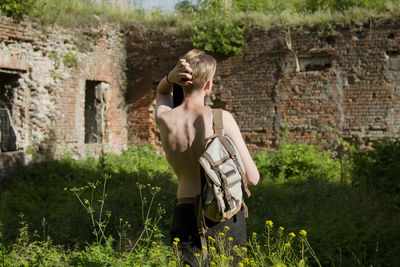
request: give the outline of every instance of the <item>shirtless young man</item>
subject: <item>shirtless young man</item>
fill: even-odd
[[[178,177],[178,189],[177,193],[178,203],[175,208],[171,236],[179,238],[184,261],[193,266],[198,265],[193,253],[201,253],[200,239],[198,235],[195,214],[194,199],[196,195],[200,194],[201,186],[201,180],[199,159],[204,150],[204,140],[213,134],[212,123],[212,108],[204,106],[204,98],[211,93],[213,77],[216,69],[216,62],[213,57],[198,50],[191,50],[183,58],[179,60],[177,64],[160,82],[157,88],[156,101],[156,123],[160,131],[162,145],[169,163]],[[247,176],[249,185],[256,185],[259,180],[259,172],[245,144],[238,126],[232,115],[228,111],[223,111],[224,134],[230,137],[236,145],[244,166]],[[229,234],[234,240],[234,244],[245,246],[247,237],[245,221],[242,211],[223,223],[216,223],[206,220],[206,224],[209,228],[207,235],[224,230],[224,226],[229,226]],[[184,93],[183,103],[173,109],[172,83],[182,86]]]

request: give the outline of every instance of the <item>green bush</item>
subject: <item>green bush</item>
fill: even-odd
[[[320,179],[337,180],[340,176],[340,164],[338,160],[332,159],[331,153],[318,151],[317,147],[312,145],[298,144],[300,145],[285,144],[275,153],[270,154],[266,152],[254,156],[255,163],[258,167],[261,177],[265,179],[269,179],[282,182],[286,180]]]
[[[22,15],[28,14],[33,5],[33,0],[0,0],[0,11],[7,15],[8,16],[18,19],[22,18]]]
[[[234,19],[231,13],[231,9],[223,5],[222,1],[218,0],[209,0],[207,1],[202,1],[196,6],[191,6],[191,8],[186,8],[185,15],[191,18],[188,28],[190,37],[189,38],[193,45],[195,47],[203,49],[207,51],[214,52],[226,55],[240,51],[245,46],[244,33],[244,26]]]
[[[244,27],[236,24],[230,17],[219,16],[217,15],[205,20],[201,18],[194,20],[190,27],[191,36],[189,39],[192,43],[194,47],[200,48],[206,51],[214,52],[226,55],[240,51],[245,46],[244,35]]]
[[[386,194],[390,194],[392,200],[398,205],[400,205],[400,140],[393,140],[386,138],[379,141],[375,141],[372,146],[373,150],[361,151],[356,151],[353,156],[354,163],[353,176],[353,182],[359,185],[365,185],[369,188],[373,188],[379,192],[383,192]]]
[[[398,211],[398,204],[388,201],[397,195],[395,191],[398,187],[400,159],[399,154],[400,149],[398,141],[383,140],[374,144],[373,149],[368,151],[354,151],[350,148],[342,157],[343,176],[352,178],[353,183],[339,183],[340,172],[341,168],[340,159],[332,159],[330,153],[320,152],[313,146],[285,144],[273,154],[263,153],[254,157],[261,174],[261,180],[257,187],[251,188],[252,196],[247,202],[250,212],[248,223],[248,231],[259,231],[266,215],[278,224],[286,226],[289,231],[300,228],[309,229],[311,233],[309,238],[322,265],[365,266],[369,265],[378,266],[392,266],[400,264],[400,259],[397,252],[400,248],[398,238],[397,230],[400,226],[400,215]]]

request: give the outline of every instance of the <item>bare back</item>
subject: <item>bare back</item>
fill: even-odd
[[[160,132],[162,144],[164,150],[168,161],[178,177],[178,185],[177,198],[193,197],[200,193],[200,166],[198,160],[204,151],[204,142],[205,138],[213,134],[212,125],[212,112],[210,108],[198,105],[191,105],[183,104],[173,109],[164,112],[158,117],[157,122]]]

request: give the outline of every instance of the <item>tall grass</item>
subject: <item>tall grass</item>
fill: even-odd
[[[143,23],[149,26],[160,25],[177,29],[181,32],[189,30],[192,26],[194,17],[205,21],[217,14],[225,14],[226,18],[247,28],[255,27],[269,30],[272,27],[292,25],[312,25],[331,23],[348,23],[352,22],[361,23],[371,18],[386,19],[397,17],[400,12],[400,1],[380,1],[380,8],[373,8],[372,4],[366,7],[360,6],[353,6],[340,11],[334,10],[329,8],[304,11],[302,7],[308,1],[295,1],[290,4],[282,5],[278,2],[271,1],[260,8],[231,8],[227,10],[223,4],[215,4],[223,1],[218,0],[206,1],[203,8],[200,4],[194,5],[195,8],[178,9],[173,12],[169,12],[155,8],[146,10],[136,5],[134,1],[84,0],[32,0],[33,6],[27,10],[23,10],[43,23],[55,23],[67,26],[72,26],[88,24],[95,24],[106,21],[124,24]],[[211,8],[206,9],[211,3]]]
[[[146,11],[138,7],[134,2],[101,0],[97,1],[93,0],[33,0],[34,4],[27,14],[46,24],[60,24],[64,26],[82,26],[86,24],[95,25],[105,22],[110,22],[122,24],[139,23],[148,23],[166,25],[173,23],[174,17],[168,13],[158,9],[154,9]]]
[[[99,254],[113,266],[122,261],[143,264],[149,261],[155,264],[162,254],[167,266],[174,257],[174,248],[167,245],[170,239],[169,232],[177,187],[176,178],[164,157],[154,153],[152,147],[131,147],[120,155],[104,154],[98,159],[74,160],[70,158],[54,161],[37,162],[27,167],[17,167],[13,174],[2,181],[0,188],[0,221],[4,224],[0,236],[0,260],[13,257],[22,261],[27,257],[35,258],[34,262],[52,257],[77,265],[85,263],[99,264]],[[301,257],[282,253],[283,246],[292,231],[299,238],[299,230],[305,229],[310,243],[317,258],[323,266],[395,266],[400,264],[399,252],[400,247],[398,230],[400,226],[399,199],[399,141],[383,140],[375,144],[372,151],[361,151],[352,148],[343,153],[332,154],[314,146],[285,144],[275,153],[264,153],[254,156],[262,177],[259,185],[251,188],[252,197],[245,201],[249,208],[248,230],[250,238],[248,245],[253,247],[248,260],[258,261],[267,266],[273,261],[279,262],[271,255],[281,255],[281,259],[300,261]],[[83,207],[72,193],[66,192],[64,188],[85,188],[92,183],[98,190],[76,191],[84,204],[86,198],[90,206]],[[26,224],[20,225],[20,213],[24,213],[24,219],[37,234],[30,234],[28,242],[25,233],[21,238],[21,227],[26,230]],[[274,228],[270,231],[271,250],[265,250],[263,246],[268,246],[266,219],[274,221]],[[94,183],[105,174],[109,177],[106,192],[102,184]],[[62,254],[45,255],[45,247],[51,247]],[[301,250],[301,240],[297,238],[292,247],[295,252]],[[317,264],[311,254],[307,254],[309,264]],[[226,255],[227,259],[214,258],[226,263],[233,254]],[[253,232],[257,233],[258,243],[252,242]],[[144,210],[151,202],[154,207],[151,211]],[[147,185],[141,192],[136,183]],[[281,240],[279,232],[280,226],[285,228]],[[151,192],[158,188],[162,189],[154,197]],[[264,257],[262,262],[255,253]],[[264,250],[258,252],[257,244]],[[63,245],[64,249],[59,250],[59,245]],[[75,247],[75,252],[67,251]],[[95,228],[98,235],[92,234]],[[142,206],[144,200],[147,204]]]

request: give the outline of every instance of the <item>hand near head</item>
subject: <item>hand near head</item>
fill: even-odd
[[[192,74],[192,69],[190,68],[189,63],[187,63],[185,59],[180,59],[176,65],[168,74],[168,81],[172,83],[175,83],[181,86],[185,86],[193,83],[191,82],[192,77],[191,72]]]

